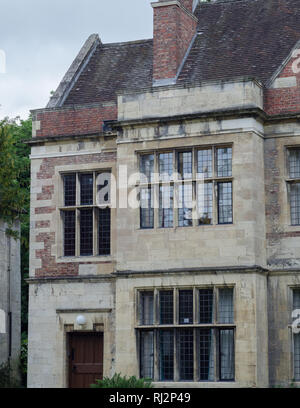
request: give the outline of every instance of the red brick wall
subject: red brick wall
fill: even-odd
[[[292,66],[296,59],[292,58],[283,70],[279,75],[278,78],[292,77],[296,76],[297,83],[296,87],[287,88],[269,89],[265,90],[264,99],[264,109],[268,115],[272,115],[289,113],[300,112],[300,73],[296,74],[293,71]]]
[[[176,5],[171,5],[167,6],[154,8],[154,48],[153,71],[153,79],[156,80],[161,79],[174,78],[196,31],[197,23],[194,19],[181,8]]]
[[[36,137],[43,137],[67,135],[92,133],[92,131],[96,133],[102,131],[102,125],[104,120],[113,120],[117,119],[117,106],[101,106],[93,107],[75,106],[77,107],[54,109],[34,112],[34,120],[41,122],[40,130],[37,130]]]
[[[180,1],[184,7],[188,10],[192,12],[193,4],[193,0],[180,0]]]
[[[35,250],[35,257],[41,261],[41,267],[35,269],[35,277],[41,277],[77,276],[79,272],[79,265],[85,262],[75,263],[56,263],[56,257],[52,254],[56,239],[56,224],[51,226],[51,215],[56,211],[58,203],[54,202],[49,207],[49,201],[54,200],[55,185],[53,179],[53,184],[42,186],[41,191],[36,197],[40,204],[33,209],[35,214],[43,214],[45,218],[41,221],[35,221],[35,243],[42,243],[43,249],[39,249]],[[97,153],[99,154],[82,155],[78,156],[51,158],[44,158],[36,175],[38,180],[48,180],[53,178],[55,173],[55,167],[70,164],[96,163],[111,162],[116,161],[116,153]],[[45,231],[45,228],[50,229],[51,232]],[[47,201],[47,206],[42,202]],[[89,265],[91,262],[87,262]]]

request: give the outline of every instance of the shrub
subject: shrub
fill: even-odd
[[[20,387],[20,383],[18,379],[14,378],[12,369],[9,362],[7,362],[0,365],[0,388],[18,388]]]
[[[91,388],[152,388],[152,380],[150,379],[138,379],[134,376],[130,377],[122,376],[118,373],[119,374],[115,374],[112,378],[106,377],[102,380],[96,380],[96,384],[91,384]]]

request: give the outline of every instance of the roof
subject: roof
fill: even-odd
[[[194,13],[198,18],[198,31],[202,34],[198,35],[187,59],[179,78],[179,82],[188,82],[218,79],[231,79],[235,77],[253,77],[265,83],[280,66],[292,49],[300,39],[300,0],[238,0],[234,1],[221,1],[213,3],[200,4]]]
[[[299,0],[226,0],[210,3],[199,3],[195,11],[198,21],[198,33],[186,59],[177,81],[180,85],[211,80],[225,80],[244,77],[251,77],[266,83],[279,68],[300,39],[300,5]],[[94,103],[116,100],[116,94],[122,91],[149,88],[152,84],[153,39],[132,42],[108,44],[97,43],[86,64],[81,64],[82,68],[63,100],[62,106],[77,104]]]
[[[153,86],[152,85],[153,39],[132,42],[108,44],[99,44],[85,69],[83,71],[63,105],[102,102],[112,101],[116,99],[116,92],[128,89],[133,89]]]

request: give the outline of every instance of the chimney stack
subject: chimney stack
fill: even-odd
[[[175,83],[178,73],[179,68],[181,64],[197,30],[197,19],[193,13],[193,0],[161,0],[151,4],[154,10],[153,37],[154,45],[153,54],[153,85],[165,85]]]

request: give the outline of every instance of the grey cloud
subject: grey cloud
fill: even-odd
[[[152,37],[152,11],[149,0],[108,0],[0,0],[1,19],[0,32],[0,49],[5,50],[7,62],[7,74],[0,74],[0,119],[7,115],[12,116],[20,115],[25,118],[30,109],[44,107],[48,100],[51,90],[56,88],[84,42],[91,33],[98,33],[103,43],[112,42],[127,41]]]

